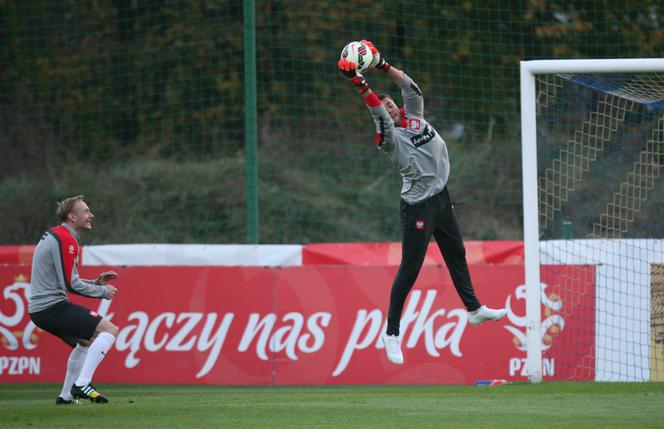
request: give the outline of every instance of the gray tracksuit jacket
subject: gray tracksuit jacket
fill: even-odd
[[[79,277],[77,266],[80,252],[80,248],[77,241],[78,235],[73,227],[68,224],[64,223],[62,225],[51,228],[43,235],[35,250],[33,257],[28,308],[29,313],[35,313],[43,310],[59,302],[67,300],[67,292],[95,298],[106,298],[106,288],[96,284],[95,280],[84,280]]]
[[[433,127],[424,118],[424,104],[421,91],[411,78],[404,73],[404,77],[400,85],[404,104],[401,124],[395,126],[386,109],[374,94],[364,99],[376,125],[376,143],[399,168],[403,181],[401,193],[401,198],[409,204],[418,203],[442,191],[448,180],[450,167],[446,143]]]

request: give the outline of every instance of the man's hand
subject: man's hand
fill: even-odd
[[[104,272],[99,275],[96,280],[97,285],[105,285],[111,280],[118,278],[119,276],[116,272],[112,271],[107,271],[109,272]]]
[[[373,55],[373,59],[370,65],[369,69],[372,68],[380,69],[386,72],[390,70],[390,65],[381,55],[378,49],[374,45],[371,41],[366,40],[362,40],[361,43],[365,44],[370,50]]]
[[[351,62],[346,59],[340,59],[338,63],[338,68],[341,73],[348,78],[351,82],[357,89],[360,94],[363,94],[369,90],[369,86],[366,81],[364,77],[357,69],[355,63]]]
[[[357,65],[353,62],[344,58],[339,60],[338,65],[338,70],[346,77],[350,79],[354,78],[358,74],[357,69]]]
[[[116,294],[117,290],[115,287],[109,284],[106,284],[102,286],[106,289],[105,298],[111,300],[112,300]]]

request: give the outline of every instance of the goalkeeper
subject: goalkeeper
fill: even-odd
[[[371,42],[362,40],[373,52],[373,60],[368,70],[372,68],[383,71],[395,83],[400,87],[404,105],[401,109],[392,97],[386,94],[376,95],[354,63],[345,59],[338,60],[338,69],[355,86],[362,97],[376,125],[375,143],[399,169],[403,179],[400,207],[402,235],[402,257],[399,269],[391,287],[387,329],[383,336],[388,359],[395,364],[403,364],[399,327],[404,303],[421,269],[430,240],[433,235],[442,254],[455,287],[468,312],[468,320],[474,325],[490,320],[499,320],[507,314],[505,309],[494,310],[480,304],[475,294],[469,273],[462,236],[446,185],[448,179],[450,167],[446,145],[443,139],[424,117],[422,92],[412,79],[405,73],[387,62]]]

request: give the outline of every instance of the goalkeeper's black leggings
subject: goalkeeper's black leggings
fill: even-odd
[[[418,276],[425,257],[430,240],[433,235],[443,256],[454,285],[463,303],[469,311],[474,311],[481,306],[475,294],[471,281],[465,254],[465,249],[459,226],[450,199],[446,186],[441,192],[419,203],[409,204],[401,199],[402,257],[399,269],[392,285],[388,318],[387,335],[398,335],[400,320],[406,298]]]

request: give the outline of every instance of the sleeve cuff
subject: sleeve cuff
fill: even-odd
[[[364,101],[367,106],[372,107],[376,107],[380,105],[381,105],[381,101],[375,93],[372,93],[364,97]]]

